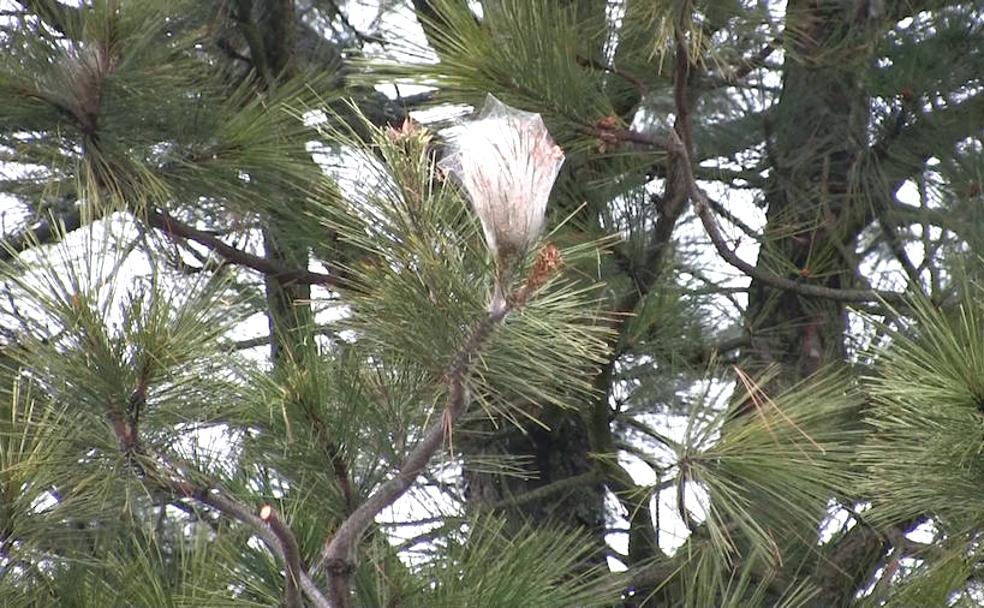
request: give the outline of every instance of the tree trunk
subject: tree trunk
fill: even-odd
[[[866,144],[870,102],[860,79],[870,59],[873,46],[870,26],[863,17],[839,1],[792,0],[788,5],[783,87],[773,124],[767,126],[767,152],[772,166],[767,194],[767,226],[757,265],[760,271],[834,288],[850,287],[857,273],[854,236],[841,228],[854,222],[843,221],[864,213],[865,202],[853,196],[859,160]],[[844,359],[845,309],[843,303],[806,297],[753,280],[749,290],[749,303],[745,323],[752,346],[744,355],[746,370],[756,372],[777,364],[781,370],[777,388],[792,384]]]
[[[859,174],[867,141],[870,100],[861,79],[873,58],[876,25],[854,5],[834,0],[791,0],[788,5],[782,92],[772,123],[767,125],[767,153],[771,164],[770,183],[766,193],[767,206],[765,237],[756,266],[761,271],[833,288],[852,288],[857,273],[856,242],[858,231],[848,229],[868,212],[869,202],[857,195]],[[742,356],[742,369],[755,375],[771,368],[779,372],[764,390],[774,394],[826,368],[843,364],[846,354],[847,311],[843,303],[799,295],[792,291],[775,289],[758,280],[751,281],[745,327],[752,345]],[[844,564],[818,565],[817,583],[824,589],[816,606],[839,606],[857,591],[857,581],[868,580],[881,556],[882,539],[869,534],[845,542],[863,545],[849,554],[864,557]],[[816,535],[821,514],[816,521],[804,521],[800,534]],[[801,556],[787,555],[786,561],[801,567]],[[788,531],[777,531],[776,539],[797,537]]]
[[[600,479],[594,478],[571,486],[565,485],[565,481],[597,470],[590,456],[588,432],[578,411],[553,409],[548,415],[541,416],[541,421],[550,428],[531,422],[519,428],[510,422],[479,420],[465,431],[465,440],[462,447],[465,460],[465,496],[470,510],[477,511],[492,509],[508,518],[510,529],[516,530],[524,524],[541,525],[552,523],[571,529],[581,529],[597,540],[597,549],[592,557],[591,563],[604,563],[606,551],[604,541],[605,524],[604,487]],[[489,463],[496,461],[522,466],[523,475],[489,472]],[[544,491],[549,486],[558,491]]]

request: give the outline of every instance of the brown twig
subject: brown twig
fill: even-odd
[[[771,56],[774,51],[782,45],[782,37],[778,36],[766,44],[753,55],[736,66],[729,72],[721,75],[715,80],[714,84],[729,86],[736,85],[746,77],[753,71],[766,65],[766,60]]]
[[[707,201],[710,207],[719,215],[738,228],[749,237],[756,242],[761,241],[762,235],[732,213],[719,202],[707,196]]]
[[[713,216],[706,197],[693,179],[692,172],[689,172],[690,192],[695,211],[715,248],[724,260],[750,277],[773,287],[797,293],[804,296],[823,298],[835,301],[859,303],[863,302],[880,301],[890,304],[900,304],[905,302],[905,295],[898,292],[880,290],[835,288],[796,281],[758,268],[745,261],[729,248]]]
[[[354,508],[356,503],[356,493],[349,472],[349,468],[342,447],[331,439],[331,434],[326,423],[313,407],[303,403],[304,416],[314,431],[318,444],[322,446],[324,453],[344,502],[344,514],[350,514]]]
[[[284,552],[285,572],[285,582],[284,601],[286,608],[302,608],[302,601],[299,589],[302,567],[300,552],[297,541],[293,533],[278,515],[276,511],[272,505],[267,504],[260,507],[259,514],[260,519],[268,524],[280,542]]]
[[[806,296],[823,298],[843,302],[867,302],[880,300],[890,304],[904,303],[904,294],[888,291],[861,289],[841,289],[800,282],[760,269],[745,261],[729,248],[713,215],[709,199],[696,182],[692,162],[692,131],[686,97],[686,82],[680,78],[687,74],[686,69],[678,66],[675,88],[675,98],[677,105],[677,117],[675,128],[670,131],[669,152],[680,156],[680,168],[696,213],[716,250],[726,262],[753,278],[773,287],[790,291]],[[678,65],[681,56],[686,57],[686,42],[681,30],[677,32],[677,45]]]
[[[351,578],[355,565],[355,553],[359,540],[381,511],[392,504],[411,487],[433,456],[449,437],[457,421],[468,406],[468,397],[465,382],[482,348],[509,313],[523,307],[529,299],[563,263],[559,251],[549,243],[540,252],[527,277],[525,284],[508,298],[502,307],[494,307],[480,318],[448,365],[444,375],[448,390],[443,413],[424,433],[422,438],[406,457],[393,477],[382,484],[344,520],[332,536],[326,540],[317,569],[325,568],[329,579],[329,594],[334,608],[348,608],[351,604]]]
[[[637,288],[619,299],[612,318],[613,339],[610,343],[612,354],[596,375],[593,382],[599,396],[588,411],[589,436],[593,453],[614,454],[616,449],[611,430],[611,414],[608,396],[620,350],[618,342],[624,339],[625,321],[666,269],[665,260],[676,224],[686,208],[687,189],[678,166],[684,163],[684,159],[675,154],[674,141],[680,141],[676,129],[682,128],[687,123],[678,115],[676,124],[671,132],[675,139],[620,129],[609,128],[596,135],[603,144],[616,139],[655,147],[667,153],[666,185],[659,214],[652,232],[644,263],[637,266],[629,260],[626,266]],[[604,467],[605,481],[630,517],[630,566],[636,566],[659,549],[649,508],[645,506],[648,495],[639,492],[632,478],[613,461]],[[687,52],[677,52],[675,99],[686,107],[688,103],[688,94],[690,67]],[[683,119],[689,116],[689,109],[682,112]],[[609,125],[599,122],[595,128]]]
[[[906,555],[903,543],[904,539],[904,535],[896,528],[891,528],[886,534],[886,539],[891,548],[889,552],[885,557],[885,561],[882,569],[881,575],[875,583],[874,588],[871,593],[871,597],[876,599],[879,603],[888,596],[894,577],[901,565],[901,561]]]
[[[603,119],[594,125],[579,127],[578,132],[596,138],[604,144],[611,142],[624,142],[633,143],[662,150],[669,150],[670,146],[667,140],[654,134],[607,125]]]
[[[681,161],[689,165],[694,149],[691,119],[690,121],[691,109],[689,101],[689,89],[691,70],[690,52],[685,33],[688,23],[692,18],[692,5],[687,1],[686,10],[680,10],[679,21],[674,29],[675,51],[674,99],[676,108],[676,115],[674,125],[675,135],[682,141],[686,154]]]
[[[508,303],[505,307],[485,314],[475,326],[468,338],[453,358],[445,375],[449,388],[443,415],[428,428],[420,442],[413,448],[399,468],[395,476],[381,485],[373,494],[345,519],[323,548],[319,565],[327,570],[330,583],[329,593],[336,608],[348,608],[350,604],[350,580],[354,567],[354,553],[359,539],[381,511],[402,496],[410,487],[445,440],[454,423],[467,407],[465,380],[479,351],[494,330],[512,309],[512,305]]]
[[[295,283],[315,285],[337,286],[344,281],[336,275],[316,272],[305,269],[291,269],[283,268],[266,258],[241,250],[226,243],[213,234],[196,228],[180,221],[163,211],[151,210],[146,213],[147,222],[170,237],[191,240],[207,247],[232,263],[252,269],[274,278],[282,283]]]
[[[300,588],[316,608],[334,608],[300,564],[300,553],[294,536],[279,519],[273,523],[255,514],[249,508],[230,497],[213,485],[207,486],[193,483],[171,471],[166,472],[157,470],[155,465],[161,461],[145,451],[139,442],[135,420],[131,419],[124,424],[111,424],[123,451],[127,457],[140,457],[140,469],[145,483],[153,483],[161,490],[182,497],[192,499],[250,527],[279,560],[284,561],[288,572],[285,596],[297,595],[296,590]],[[135,400],[145,400],[147,388],[144,380],[139,380],[130,398],[131,403]],[[121,418],[119,412],[110,405],[107,410],[111,420]],[[289,608],[298,608],[302,605],[299,599],[293,604],[288,603]],[[141,377],[146,376],[150,371],[141,369]]]
[[[219,488],[197,485],[185,480],[158,479],[162,485],[178,495],[192,499],[250,527],[278,559],[285,561],[286,555],[280,540],[271,527],[248,507],[228,496]],[[311,603],[317,608],[335,608],[326,598],[317,585],[306,571],[301,569],[298,575],[300,588]]]

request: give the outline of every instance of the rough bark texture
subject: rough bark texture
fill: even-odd
[[[588,449],[589,443],[587,429],[577,411],[555,411],[548,428],[530,422],[521,428],[501,420],[497,426],[486,420],[476,421],[469,430],[468,437],[462,444],[465,457],[465,497],[472,510],[494,509],[507,517],[515,530],[525,523],[541,525],[550,522],[585,531],[600,541],[595,556],[598,563],[604,562],[604,488],[600,480],[576,485],[530,500],[529,494],[558,482],[591,472],[595,468]],[[522,463],[525,474],[521,476],[487,472],[489,459],[503,458],[514,464]]]
[[[305,349],[303,344],[313,326],[313,318],[310,306],[310,286],[295,282],[285,282],[275,277],[265,277],[266,295],[269,310],[268,321],[270,329],[272,358],[276,361],[288,350],[295,357],[301,356]],[[275,218],[263,231],[265,249],[267,258],[273,263],[288,265],[292,268],[307,268],[309,260],[306,249],[291,244],[285,238],[285,231]]]
[[[758,269],[832,288],[854,288],[857,274],[856,241],[859,231],[848,228],[867,215],[871,203],[855,194],[867,141],[870,101],[860,77],[872,57],[876,25],[852,4],[837,1],[793,0],[788,4],[782,93],[772,122],[766,125],[768,153],[772,169],[767,193],[766,238],[757,262]],[[847,312],[843,303],[798,295],[753,281],[749,290],[749,301],[745,323],[751,346],[743,355],[744,370],[755,373],[777,365],[779,372],[769,391],[781,390],[827,367],[842,364],[846,355]],[[817,606],[839,606],[852,597],[856,589],[873,574],[884,552],[884,537],[862,526],[835,543],[817,566],[817,582],[823,591],[815,600]],[[817,521],[805,522],[801,534],[816,534],[821,512]]]
[[[767,197],[766,240],[758,259],[758,267],[773,273],[834,288],[851,287],[856,270],[853,235],[843,233],[843,219],[857,215],[860,202],[852,197],[852,184],[865,143],[869,101],[858,76],[870,58],[871,45],[866,43],[867,22],[842,2],[796,0],[787,6],[788,35],[782,93],[771,125],[767,125],[769,157],[773,167]],[[805,297],[752,281],[746,323],[752,345],[744,362],[753,372],[777,363],[782,368],[779,385],[791,384],[844,357],[845,306],[836,302]]]

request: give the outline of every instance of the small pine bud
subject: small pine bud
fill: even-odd
[[[426,130],[421,127],[418,123],[408,116],[404,120],[399,128],[395,128],[391,125],[387,127],[385,133],[388,140],[393,143],[399,143],[426,135]]]
[[[513,299],[513,306],[523,306],[534,293],[546,284],[551,277],[558,272],[563,264],[563,256],[553,243],[546,243],[539,251],[522,288],[517,291]]]

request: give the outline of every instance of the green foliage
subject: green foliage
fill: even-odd
[[[981,55],[984,21],[981,2],[839,2],[515,0],[385,0],[369,26],[361,2],[95,0],[87,3],[23,2],[0,18],[0,193],[11,195],[24,222],[5,234],[0,306],[0,604],[15,606],[270,606],[283,604],[287,544],[273,528],[288,526],[310,585],[326,590],[350,566],[353,606],[573,606],[762,607],[975,605],[979,598],[984,379],[984,304],[969,280],[981,273]],[[443,109],[434,124],[488,95],[541,115],[567,156],[542,237],[508,279],[507,294],[538,284],[500,323],[485,327],[496,270],[466,197],[439,168],[443,134],[401,121],[413,109]],[[729,248],[757,247],[756,276],[734,279],[691,212],[685,160],[713,200]],[[928,296],[895,311],[873,298],[860,306],[878,320],[864,328],[839,300],[813,297],[794,288],[898,285]],[[325,547],[367,502],[395,483],[410,485],[402,500],[370,515],[348,564],[321,564]],[[273,330],[276,358],[237,354],[234,340],[258,322]],[[434,86],[434,95],[384,97],[369,84]],[[197,230],[200,238],[182,238],[153,211],[163,211]],[[535,278],[544,252],[555,246],[562,266]],[[269,54],[282,46],[285,74],[269,74]],[[769,273],[796,281],[791,289],[773,289]],[[665,546],[662,531],[688,536],[681,546]],[[605,556],[626,565],[624,576],[607,572]],[[423,469],[408,462],[430,440]],[[914,541],[916,524],[934,532],[929,542]],[[875,347],[855,359],[855,342],[870,339]],[[279,521],[258,518],[261,505],[274,506]],[[630,539],[626,553],[605,544],[613,537]],[[689,155],[665,141],[693,139]],[[414,38],[412,10],[427,40]],[[464,416],[444,408],[460,399]]]
[[[707,528],[712,542],[726,555],[734,548],[733,529],[746,538],[764,556],[772,546],[772,559],[781,560],[780,547],[792,537],[803,532],[803,523],[817,520],[832,495],[850,492],[859,480],[852,469],[859,432],[852,430],[848,423],[859,409],[861,397],[844,376],[829,374],[815,381],[806,381],[771,399],[757,384],[739,374],[739,390],[731,405],[719,418],[735,420],[720,427],[720,438],[699,453],[686,452],[680,456],[684,478],[701,482],[707,489],[709,506]],[[704,428],[691,428],[691,447],[710,441],[715,431],[713,425]]]
[[[690,547],[682,565],[666,583],[664,587],[654,592],[653,597],[664,600],[667,606],[693,608],[712,605],[724,608],[804,608],[811,605],[817,594],[817,590],[809,581],[803,580],[784,587],[775,577],[775,571],[770,563],[775,557],[752,552],[746,553],[738,569],[718,558],[716,550],[708,543],[704,542]]]
[[[960,532],[979,521],[984,507],[976,490],[984,473],[981,461],[984,384],[983,313],[977,297],[948,310],[941,310],[922,299],[914,301],[917,323],[898,329],[885,328],[893,340],[878,356],[877,374],[868,379],[872,401],[867,420],[873,431],[862,455],[872,468],[871,486],[881,499],[876,505],[876,513],[886,517],[910,517],[928,513],[935,514],[948,529]],[[972,288],[969,293],[979,293],[979,288]]]
[[[684,442],[671,448],[676,452],[672,482],[679,497],[696,491],[698,507],[678,497],[677,508],[684,523],[693,529],[692,541],[674,557],[676,568],[654,593],[677,598],[668,601],[671,606],[727,606],[806,605],[816,590],[808,581],[786,582],[779,576],[788,562],[801,560],[800,551],[814,552],[814,523],[822,515],[831,496],[850,491],[861,481],[853,461],[860,432],[852,431],[848,423],[858,410],[861,397],[842,374],[806,382],[770,398],[758,384],[738,372],[740,389],[727,408],[710,413],[700,401],[692,406]],[[788,585],[778,596],[776,588]]]
[[[611,581],[599,576],[598,568],[588,569],[576,574],[592,550],[589,540],[549,526],[530,526],[515,534],[507,534],[505,523],[491,517],[471,521],[460,539],[449,538],[442,558],[425,567],[422,574],[432,581],[434,591],[426,595],[426,602],[415,605],[453,608],[457,606],[510,606],[528,604],[534,597],[536,606],[563,608],[571,606],[596,607],[609,606],[617,597],[618,591]]]
[[[356,149],[363,172],[359,179],[374,185],[343,199],[329,194],[316,201],[313,216],[346,245],[359,252],[357,261],[346,273],[352,314],[341,325],[356,332],[361,342],[372,345],[372,355],[388,365],[417,371],[437,386],[473,324],[488,306],[494,271],[466,201],[457,189],[437,179],[427,131],[396,137],[367,124],[363,127],[373,133],[373,148],[363,148],[351,137],[337,131],[326,136]],[[490,412],[536,417],[530,406],[568,406],[573,395],[590,391],[590,383],[577,380],[605,355],[608,330],[599,308],[593,277],[566,276],[562,272],[507,321],[482,353],[470,382],[473,396]],[[598,255],[598,243],[578,243],[559,251],[564,264],[577,268]],[[508,292],[521,287],[535,260],[535,252],[523,264]],[[374,161],[377,154],[386,164]]]
[[[55,566],[50,581],[46,575],[33,583],[40,587],[33,588],[4,581],[0,582],[6,605],[18,608],[64,607],[69,608],[93,608],[106,605],[107,599],[112,598],[112,606],[178,608],[205,605],[219,607],[229,606],[264,607],[276,605],[279,590],[273,585],[264,589],[254,585],[246,592],[240,576],[232,570],[215,564],[230,564],[238,557],[225,542],[217,542],[207,530],[200,530],[190,535],[179,535],[163,547],[145,530],[131,530],[126,540],[110,539],[93,546],[89,553],[81,555],[69,562]]]
[[[451,0],[439,0],[433,3],[437,16],[426,23],[433,29],[432,43],[441,60],[439,64],[373,65],[373,77],[394,76],[440,87],[448,93],[442,101],[476,104],[488,91],[506,104],[544,113],[555,140],[565,142],[599,118],[612,113],[611,101],[603,91],[603,74],[582,65],[596,54],[591,50],[605,33],[602,21],[580,22],[578,11],[562,2],[530,2],[511,0],[486,4],[482,22],[478,22],[465,3]]]
[[[118,280],[127,259],[106,257],[106,242],[91,237],[79,246],[65,243],[36,265],[16,264],[6,270],[21,303],[48,332],[12,351],[11,373],[24,376],[12,398],[12,426],[5,431],[4,506],[14,534],[24,535],[23,554],[35,560],[53,550],[32,540],[42,532],[50,539],[53,520],[98,521],[113,513],[123,522],[110,528],[68,527],[53,560],[70,560],[95,537],[101,547],[89,566],[71,565],[56,577],[59,585],[87,576],[94,582],[77,596],[83,606],[119,580],[136,580],[139,569],[154,570],[161,579],[148,576],[142,586],[121,586],[122,605],[184,605],[186,589],[201,584],[211,606],[234,600],[267,603],[279,575],[271,559],[244,548],[241,532],[220,524],[211,531],[231,553],[220,558],[194,547],[185,556],[170,544],[183,541],[183,531],[108,560],[141,520],[175,503],[197,514],[199,507],[176,498],[167,480],[183,474],[196,483],[202,478],[251,504],[272,499],[295,534],[304,556],[315,557],[335,524],[386,480],[414,445],[412,438],[430,423],[446,389],[442,378],[472,321],[485,313],[492,273],[476,224],[459,192],[435,181],[435,166],[424,141],[394,139],[366,124],[375,137],[371,148],[352,138],[344,141],[374,167],[376,188],[363,190],[365,198],[342,199],[333,188],[313,205],[311,215],[361,256],[345,275],[350,313],[339,327],[354,334],[340,351],[324,351],[312,342],[289,353],[273,373],[230,358],[225,337],[248,311],[230,292],[230,283],[215,278],[180,293],[167,291],[154,279],[124,287]],[[570,381],[603,357],[607,332],[591,277],[560,277],[549,281],[493,338],[470,381],[470,390],[489,415],[509,406],[508,416],[536,418],[539,406],[569,405],[571,396],[589,393],[589,383]],[[515,554],[523,580],[453,579],[456,567],[448,569],[447,588],[414,591],[424,606],[473,594],[480,600],[534,593],[559,606],[606,597],[590,576],[582,584],[561,583],[570,567],[584,557],[581,541],[559,531],[537,533],[512,548],[495,524],[474,523],[467,554],[446,556],[454,564],[460,558],[477,577],[486,570],[491,552]],[[218,451],[198,447],[202,431],[222,431],[233,443]],[[560,253],[576,267],[596,252],[596,244],[577,244]],[[181,582],[212,561],[228,569],[210,573],[218,578]],[[547,570],[534,570],[520,564],[544,554],[557,554]],[[404,570],[389,552],[376,550],[377,558],[396,571]],[[28,585],[23,575],[9,579],[12,590]],[[167,542],[166,564],[157,553],[156,542]],[[45,406],[36,415],[30,389]],[[78,479],[79,463],[86,464],[87,478]],[[534,260],[526,260],[520,277],[526,276]],[[223,583],[233,571],[241,582]],[[393,593],[389,581],[379,593]],[[53,503],[39,511],[38,501]]]
[[[962,607],[976,605],[974,598],[968,594],[954,594],[953,590],[961,587],[966,580],[973,575],[973,564],[977,557],[976,552],[967,550],[959,546],[945,549],[933,559],[917,562],[898,589],[893,592],[887,601],[877,588],[873,591],[867,604],[873,606],[886,606],[890,608],[902,608],[908,606],[931,606],[942,605]]]
[[[248,79],[231,88],[199,56],[205,33],[197,28],[174,28],[184,18],[199,11],[197,3],[134,0],[122,5],[101,0],[79,14],[82,19],[69,28],[70,43],[50,33],[40,35],[24,30],[4,42],[4,52],[0,54],[0,93],[6,101],[0,109],[0,125],[14,125],[51,136],[40,138],[15,138],[11,143],[17,151],[17,163],[42,165],[45,170],[29,179],[35,193],[74,194],[87,200],[89,212],[98,217],[110,209],[128,208],[142,212],[146,206],[166,206],[176,202],[218,200],[239,210],[253,210],[273,192],[316,181],[318,174],[300,143],[308,129],[281,109],[286,102],[296,103],[325,80],[299,77],[266,96],[256,96],[257,85]]]
[[[168,489],[155,480],[170,476],[176,461],[195,458],[196,434],[217,424],[241,390],[220,337],[238,320],[220,280],[183,294],[167,292],[157,282],[118,293],[119,262],[95,251],[64,245],[34,268],[9,267],[4,270],[24,309],[51,332],[46,340],[26,337],[18,347],[8,350],[8,372],[13,378],[4,423],[0,430],[0,493],[6,538],[17,538],[9,558],[31,566],[5,569],[3,597],[23,597],[26,605],[104,605],[107,594],[120,598],[120,605],[181,606],[203,601],[211,605],[231,604],[232,546],[218,546],[201,536],[214,534],[206,526],[196,538],[180,525],[155,538],[140,527],[156,519],[159,527],[167,524]],[[24,593],[33,587],[50,588],[50,602],[38,604]],[[217,469],[214,454],[206,454],[196,464],[204,469]],[[230,568],[224,575],[213,563],[222,551]]]

